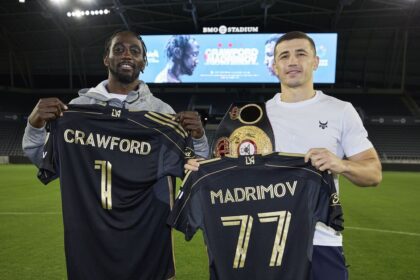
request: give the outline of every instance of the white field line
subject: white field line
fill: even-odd
[[[380,229],[367,228],[359,227],[352,227],[346,226],[345,229],[356,230],[365,231],[369,231],[382,233],[397,234],[402,235],[415,236],[420,237],[420,233],[405,232],[401,231],[396,231]],[[24,215],[58,215],[62,213],[60,212],[0,212],[0,215],[17,215],[15,216]]]
[[[3,216],[10,215],[14,215],[18,216],[23,215],[57,215],[62,213],[60,212],[0,212],[0,215],[5,215]]]
[[[396,231],[380,229],[367,228],[359,227],[352,227],[346,226],[345,229],[346,231],[347,229],[354,230],[369,231],[383,233],[397,234],[402,235],[415,236],[420,237],[420,233],[405,232],[401,231]]]

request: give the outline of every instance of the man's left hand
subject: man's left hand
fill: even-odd
[[[199,113],[195,111],[183,111],[176,114],[176,119],[182,126],[186,131],[190,132],[193,138],[197,139],[201,138],[204,134],[204,130]]]
[[[336,174],[340,174],[346,171],[347,167],[344,161],[328,150],[324,148],[312,148],[306,153],[305,158],[305,162],[311,161],[312,165],[317,169],[321,171],[329,170],[331,172]]]

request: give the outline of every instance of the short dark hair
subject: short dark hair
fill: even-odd
[[[174,55],[174,50],[177,48],[181,49],[183,55],[185,51],[185,50],[190,47],[190,40],[196,40],[188,35],[173,35],[168,41],[168,42],[165,48],[166,50],[166,54],[168,59],[172,58]]]
[[[128,30],[120,30],[115,32],[107,39],[107,40],[105,43],[103,58],[107,57],[109,54],[110,49],[112,41],[115,37],[123,33],[131,35],[139,40],[143,49],[143,55],[142,53],[144,64],[145,65],[147,65],[148,64],[147,59],[147,49],[145,44],[140,35],[139,35],[132,31]]]
[[[314,51],[315,56],[316,54],[316,47],[314,42],[312,38],[307,35],[306,33],[299,31],[293,31],[286,33],[279,38],[275,44],[274,53],[276,52],[276,48],[281,42],[296,39],[304,39],[308,41],[309,41],[310,44]]]

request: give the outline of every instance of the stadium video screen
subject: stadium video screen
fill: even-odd
[[[148,35],[142,36],[147,48],[148,65],[141,76],[142,80],[148,83],[278,83],[278,79],[272,71],[273,48],[276,41],[281,34],[196,34],[192,35]],[[314,75],[314,82],[329,84],[335,82],[337,39],[337,33],[309,33],[308,35],[314,40],[320,60],[319,66]],[[171,73],[174,64],[178,63],[181,74]]]

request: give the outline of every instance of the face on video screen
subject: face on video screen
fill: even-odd
[[[198,43],[194,39],[190,39],[189,42],[188,46],[184,52],[181,63],[182,63],[183,72],[187,75],[192,75],[194,71],[194,70],[198,64],[199,47]]]
[[[265,50],[264,55],[265,53],[264,59],[264,63],[267,67],[268,70],[271,75],[275,76],[275,73],[273,69],[274,53],[275,41],[271,41],[265,45]]]

